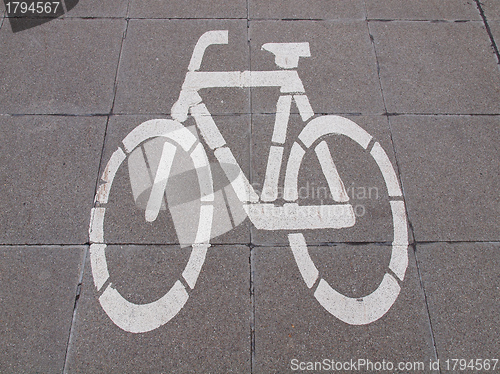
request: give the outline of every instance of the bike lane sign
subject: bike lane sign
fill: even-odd
[[[200,71],[205,50],[214,45],[228,44],[228,30],[212,30],[201,35],[195,46],[178,99],[173,106],[171,119],[153,119],[141,123],[126,136],[107,162],[97,191],[89,230],[92,273],[100,304],[111,320],[120,328],[131,333],[144,333],[158,328],[173,319],[184,306],[197,282],[212,239],[238,225],[247,218],[259,230],[285,232],[292,255],[305,284],[319,304],[334,317],[350,325],[366,325],[378,320],[389,311],[399,295],[408,264],[408,234],[406,214],[400,186],[394,167],[382,146],[364,129],[352,120],[336,115],[315,115],[297,70],[299,61],[312,56],[308,42],[266,43],[261,48],[274,56],[276,71]],[[375,164],[388,195],[392,225],[391,257],[382,281],[374,291],[362,297],[349,297],[336,290],[324,278],[310,255],[305,231],[354,227],[357,222],[356,211],[328,141],[339,137],[345,138]],[[180,245],[190,251],[189,259],[180,277],[165,295],[150,303],[140,304],[128,300],[114,287],[107,264],[106,251],[108,235],[106,221],[109,197],[119,168],[128,168],[129,185],[137,208],[143,211],[144,222],[155,222],[162,213],[170,212]],[[198,91],[208,88],[252,88],[273,87],[280,88],[263,186],[259,192],[249,181]],[[327,203],[304,204],[300,197],[299,178],[306,154],[314,154],[332,200]],[[291,139],[291,148],[285,151],[285,145],[289,143],[289,125],[292,105],[296,106],[304,125],[296,139]],[[233,212],[231,225],[214,227],[214,215],[220,208]],[[222,204],[216,197],[220,189],[231,190],[237,198]],[[197,182],[189,187],[182,183],[182,175],[192,175]],[[214,164],[220,170],[227,183],[219,183]],[[189,118],[194,119],[195,127],[184,125]]]

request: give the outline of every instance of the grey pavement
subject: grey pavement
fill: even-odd
[[[319,0],[314,2],[301,0],[141,0],[65,0],[65,13],[57,18],[28,20],[7,15],[7,1],[0,3],[0,307],[0,373],[229,373],[362,372],[403,373],[500,372],[500,220],[500,2],[496,0]],[[211,73],[216,87],[201,88],[193,101],[204,103],[248,182],[264,200],[268,180],[278,182],[274,204],[284,210],[261,226],[248,216],[238,194],[239,169],[229,161],[218,162],[223,148],[196,125],[211,122],[208,114],[174,123],[172,107],[178,98],[199,36],[211,30],[228,30],[228,43],[207,47],[199,71]],[[283,89],[262,79],[260,87],[230,87],[217,72],[252,71],[254,84],[267,71],[269,80],[278,75],[274,55],[261,47],[266,43],[307,43],[311,55],[300,57],[296,70],[315,115],[310,121],[297,94],[292,101],[285,140],[273,135],[275,119],[287,115]],[[302,207],[337,205],[321,149],[331,156],[354,214],[354,224],[335,228],[305,227],[323,213],[301,216],[289,210],[287,183],[298,151],[305,153],[296,174],[297,202]],[[357,137],[330,133],[309,143],[302,128],[323,117],[331,132],[340,121],[338,115],[357,125]],[[176,145],[169,177],[156,201],[153,197],[172,145]],[[207,171],[213,175],[214,201],[201,198]],[[384,150],[395,180],[389,184],[379,163],[380,149]],[[211,247],[190,246],[207,226]],[[293,221],[298,226],[281,231],[268,225]],[[275,157],[282,145],[283,165],[271,171]],[[390,188],[394,183],[401,185],[401,197]],[[148,221],[148,214],[156,209],[157,218]],[[211,206],[214,215],[203,215]]]

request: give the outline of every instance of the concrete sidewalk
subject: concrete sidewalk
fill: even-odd
[[[496,0],[317,0],[201,0],[122,0],[108,1],[82,0],[60,17],[15,33],[3,2],[0,6],[0,337],[0,373],[232,373],[343,372],[500,372],[500,193],[500,52],[500,3]],[[161,155],[148,139],[133,153],[122,142],[130,132],[148,120],[172,118],[171,107],[178,100],[196,43],[206,31],[228,30],[228,44],[207,47],[199,71],[216,72],[278,72],[277,59],[261,46],[267,43],[309,43],[310,55],[299,57],[297,72],[315,116],[310,121],[295,89],[285,139],[279,142],[273,126],[287,90],[273,85],[255,87],[258,74],[239,75],[240,87],[218,82],[198,92],[242,171],[257,193],[265,193],[268,177],[278,182],[276,205],[287,203],[286,162],[301,152],[305,154],[297,175],[298,205],[331,207],[333,190],[319,152],[324,143],[342,181],[357,222],[353,227],[273,230],[252,223],[237,200],[238,167],[231,179],[210,143],[191,115],[184,123],[196,142],[176,152],[172,175],[179,175],[177,189],[168,184],[155,222],[145,221],[146,197],[135,192],[130,159],[145,160],[145,192],[152,193],[154,174],[163,166]],[[193,287],[185,272],[192,248],[183,247],[179,224],[189,228],[187,236],[201,232],[197,224],[203,206],[197,172],[184,168],[199,141],[207,152],[214,183],[214,213],[206,259]],[[325,283],[354,304],[368,302],[388,276],[400,292],[379,318],[362,325],[341,320],[351,310],[317,296]],[[354,136],[327,135],[309,145],[300,131],[317,118],[347,118],[371,136],[364,145]],[[181,308],[157,328],[130,332],[144,309],[139,306],[159,301],[170,290],[180,290],[164,309]],[[375,154],[379,148],[386,152],[403,194],[394,194]],[[92,212],[106,205],[103,240],[89,232]],[[121,154],[107,202],[98,199],[109,174],[108,162]],[[136,309],[103,306],[110,289],[116,291]],[[408,263],[405,267],[406,246],[398,243],[397,222],[407,222]],[[385,307],[377,302],[373,308],[351,313],[364,322]],[[283,165],[269,172],[271,152],[282,152]],[[164,316],[150,308],[145,321],[161,320]],[[306,249],[291,246],[291,237],[305,239]],[[395,218],[394,205],[404,205],[406,217]],[[290,210],[275,220],[292,221]],[[169,198],[179,198],[178,210]]]

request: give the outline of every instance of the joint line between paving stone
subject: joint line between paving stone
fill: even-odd
[[[0,246],[9,248],[28,247],[58,248],[65,247],[73,247],[90,246],[89,242],[84,243],[53,243],[49,244],[33,243],[29,243],[25,244],[21,243],[0,243]],[[411,242],[419,245],[440,244],[444,243],[453,245],[458,244],[472,244],[476,243],[493,244],[497,245],[500,244],[500,240],[490,240],[487,239],[483,240],[414,240]],[[368,244],[382,246],[392,246],[392,242],[377,242],[370,241],[366,242],[327,242],[315,243],[312,245],[319,247],[333,247],[345,244],[353,246],[360,246]],[[122,246],[126,245],[137,246],[178,246],[181,244],[177,242],[166,243],[168,242],[149,243],[131,242],[108,242],[107,245],[112,246]],[[251,243],[252,247],[261,248],[275,247],[284,248],[289,248],[289,244],[281,243],[265,243],[259,244]],[[251,245],[247,242],[224,242],[226,241],[211,244],[212,248],[219,246],[236,245],[242,245],[246,246]]]
[[[491,42],[492,47],[497,58],[497,64],[499,64],[500,66],[500,54],[497,46],[487,20],[486,16],[479,0],[474,0],[475,2],[483,22]]]
[[[127,19],[125,29],[123,33],[122,38],[118,59],[117,66],[115,72],[113,91],[113,99],[110,111],[107,115],[107,117],[102,144],[100,157],[97,172],[95,187],[93,197],[94,200],[99,187],[100,175],[101,169],[103,165],[104,153],[108,128],[111,116],[112,115],[116,99],[117,86],[118,76],[119,69],[122,56],[124,43],[126,35],[128,28],[129,22]],[[97,203],[93,200],[93,206]],[[90,236],[89,241],[90,243]]]
[[[446,116],[479,117],[484,116],[495,117],[500,115],[500,113],[415,113],[411,112],[403,113],[393,112],[387,113],[388,114],[386,115],[390,117],[405,116],[430,116],[434,117],[441,116],[446,117]]]
[[[129,15],[130,13],[130,6],[131,0],[128,0],[127,5],[126,16],[125,14],[126,19],[130,19]]]
[[[73,338],[75,326],[76,316],[79,298],[80,298],[81,290],[86,262],[89,250],[89,246],[86,246],[83,257],[77,286],[75,292],[75,298],[73,307],[72,316],[68,337],[64,359],[64,364],[63,368],[62,373],[63,374],[67,372],[67,368],[69,356],[69,352],[70,348]]]
[[[101,169],[103,165],[104,152],[106,141],[107,132],[110,119],[110,118],[109,114],[106,119],[106,121],[102,143],[100,156],[98,165],[97,170],[96,180],[94,188],[94,192],[92,197],[93,199],[92,206],[95,207],[97,202],[95,201],[95,197],[97,193],[99,186]],[[88,233],[88,243],[90,243],[90,233]]]
[[[374,137],[372,137],[366,148],[366,152],[369,153],[371,153],[372,149],[377,141]]]
[[[251,310],[250,333],[251,333],[250,338],[251,351],[250,364],[250,368],[251,368],[250,372],[253,373],[255,365],[255,298],[254,285],[255,267],[255,263],[254,256],[255,254],[253,245],[249,245],[250,254],[249,256],[250,278],[250,298]]]
[[[431,338],[432,343],[436,360],[439,360],[439,356],[437,348],[434,334],[434,330],[427,297],[419,265],[417,250],[417,244],[414,244],[414,251],[415,261],[417,273],[419,280],[420,286],[422,290],[424,298],[424,301],[428,317],[429,326]],[[441,368],[439,368],[439,373],[441,373]]]
[[[63,14],[62,16],[58,18],[50,17],[40,17],[28,15],[26,16],[13,16],[7,17],[5,18],[14,19],[42,19],[53,20],[59,22],[62,20],[68,21],[66,20],[111,20],[124,19],[124,17],[115,16],[82,16],[74,17],[70,15]]]
[[[110,278],[108,277],[104,283],[99,290],[97,290],[96,294],[96,298],[99,300],[102,295],[112,283]]]
[[[370,22],[379,22],[383,23],[394,22],[400,22],[423,23],[470,23],[481,22],[480,20],[460,19],[449,20],[443,19],[401,19],[393,18],[389,19],[379,18],[367,18],[366,20]]]
[[[233,218],[233,213],[230,207],[229,201],[226,193],[225,189],[221,189],[221,193],[224,201],[224,203],[227,208],[229,218],[231,226],[231,227],[235,228],[236,227],[234,217]]]
[[[384,114],[387,115],[387,107],[384,92],[380,74],[380,66],[376,47],[373,35],[372,34],[370,29],[370,25],[368,20],[365,20],[368,33],[372,46],[375,58],[376,65],[377,69],[377,76],[381,93],[384,109]]]
[[[120,66],[122,59],[123,49],[128,29],[129,25],[129,19],[125,19],[126,23],[125,29],[123,33],[120,48],[118,59],[117,67],[116,67],[114,80],[113,93],[113,99],[109,115],[113,115],[114,111],[114,108],[116,100],[118,83],[118,75]]]
[[[249,251],[249,265],[250,279],[249,277],[250,285],[249,291],[250,301],[250,373],[254,373],[255,351],[255,307],[254,284],[254,253],[252,244],[252,231],[249,227],[250,235],[250,245],[248,245]],[[252,167],[253,147],[252,148],[253,114],[252,89],[248,87],[250,119],[249,124],[249,164],[248,177],[251,184],[253,179]],[[250,15],[249,0],[246,1],[247,17],[247,30],[246,28],[247,36],[248,60],[248,67],[251,71],[252,67],[250,32]],[[225,200],[226,196],[224,196]]]
[[[363,19],[364,21],[368,21],[368,9],[366,4],[366,0],[363,0],[362,4],[363,4],[364,17]]]
[[[36,247],[53,248],[87,246],[91,244],[87,242],[85,243],[53,243],[49,244],[31,243],[26,244],[20,243],[0,243],[0,246],[5,247],[17,248],[20,247]],[[493,244],[500,244],[500,241],[496,240],[420,240],[414,240],[410,243],[421,245],[438,244],[442,244],[444,243],[452,245],[459,244],[472,244],[476,243]],[[312,244],[318,247],[333,247],[341,245],[361,246],[370,244],[380,246],[392,246],[392,242],[375,242],[371,241],[363,242],[322,242]],[[133,242],[108,242],[107,246],[122,246],[126,245],[135,246],[178,246],[181,244],[177,242],[159,242],[155,243]],[[284,248],[289,248],[289,244],[281,243],[251,243],[252,247],[261,248],[275,247]],[[221,242],[213,243],[211,247],[234,245],[240,245],[249,246],[248,242],[233,242]]]
[[[391,117],[404,116],[431,116],[436,117],[440,116],[475,117],[499,117],[500,113],[419,113],[410,112],[404,113],[395,112],[383,113],[367,112],[363,113],[359,112],[319,112],[314,114],[319,116],[328,115],[351,116],[387,116]],[[68,113],[1,113],[0,116],[10,116],[14,117],[33,116],[75,117],[80,117],[84,118],[89,117],[99,117],[132,116],[148,116],[153,117],[164,116],[166,117],[172,115],[169,113],[133,112],[127,113],[122,113],[120,112],[111,114],[107,113],[86,113],[82,114]],[[217,113],[212,115],[217,117],[250,116],[252,113]],[[260,115],[275,115],[275,113],[265,112],[254,113]],[[299,113],[291,113],[291,115],[299,116]]]
[[[388,123],[392,146],[395,157],[397,175],[399,182],[401,186],[402,196],[404,203],[406,216],[407,216],[409,228],[413,242],[413,247],[415,259],[415,264],[420,285],[423,295],[429,323],[429,330],[431,339],[433,346],[434,353],[437,359],[439,358],[436,344],[435,340],[434,331],[431,318],[427,297],[422,279],[418,261],[417,249],[417,242],[415,236],[414,228],[409,215],[408,205],[404,187],[400,172],[400,168],[398,158],[396,147],[393,138],[393,133],[391,124],[391,120],[389,116],[387,116]],[[438,371],[441,373],[441,370]]]
[[[142,20],[153,21],[157,20],[178,21],[200,21],[198,20],[205,21],[209,20],[213,21],[215,20],[218,21],[226,21],[243,20],[247,20],[247,17],[214,17],[210,18],[204,17],[157,17],[153,18],[143,17],[127,17],[128,20]]]

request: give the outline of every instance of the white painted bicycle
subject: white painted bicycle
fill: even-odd
[[[289,230],[288,238],[292,252],[305,283],[319,303],[331,314],[348,324],[357,325],[369,324],[381,318],[392,306],[399,294],[400,287],[396,277],[403,281],[408,263],[408,236],[406,215],[398,179],[390,161],[380,144],[372,139],[371,135],[351,120],[335,115],[315,116],[297,71],[299,57],[310,57],[309,43],[266,43],[261,48],[274,54],[279,70],[269,71],[242,71],[198,72],[206,49],[212,44],[228,44],[228,30],[208,31],[200,37],[195,47],[178,100],[172,107],[172,119],[157,119],[144,122],[126,136],[122,145],[112,155],[104,171],[91,214],[90,237],[91,244],[90,251],[93,279],[98,292],[107,285],[99,298],[100,304],[112,321],[123,330],[135,333],[151,331],[168,322],[182,309],[189,297],[188,291],[194,288],[203,265],[209,244],[214,212],[214,192],[212,175],[205,148],[198,138],[182,124],[191,114],[205,143],[218,161],[231,182],[232,187],[250,220],[260,230]],[[175,153],[181,149],[188,154],[196,171],[201,195],[197,229],[190,256],[182,276],[164,296],[153,302],[145,304],[135,304],[125,299],[110,283],[105,251],[106,247],[104,228],[106,207],[115,174],[126,158],[143,143],[161,137],[163,144],[146,207],[145,220],[152,223],[160,212]],[[296,231],[316,229],[335,229],[351,227],[356,223],[355,213],[324,138],[336,135],[346,136],[355,142],[374,159],[384,179],[388,192],[393,221],[392,253],[388,271],[375,291],[361,298],[350,298],[336,291],[322,278],[310,256],[304,235]],[[198,92],[202,89],[215,87],[279,87],[281,92],[276,106],[276,116],[262,194],[258,196],[241,169]],[[336,203],[328,205],[299,205],[298,178],[303,157],[308,149],[314,150],[328,185],[330,193]],[[292,100],[296,105],[303,121],[307,123],[293,144],[284,171],[284,204],[277,207],[278,185]],[[238,171],[236,179],[228,174],[234,174],[235,167]]]

